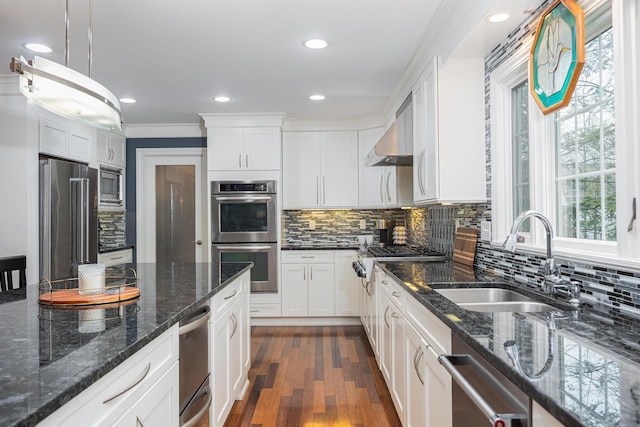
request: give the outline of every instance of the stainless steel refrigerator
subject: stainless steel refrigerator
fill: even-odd
[[[84,164],[48,158],[40,160],[40,278],[54,280],[77,277],[77,265],[97,262],[98,240],[98,220],[97,215],[98,197],[97,186],[98,174],[96,169],[90,168]]]

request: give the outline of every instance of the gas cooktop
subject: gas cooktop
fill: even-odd
[[[445,258],[445,254],[427,248],[401,245],[390,245],[386,246],[381,246],[369,247],[367,251],[367,256],[375,258],[379,260],[392,259],[402,258],[403,260],[434,261],[443,261]]]

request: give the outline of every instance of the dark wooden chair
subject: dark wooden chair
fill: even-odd
[[[26,287],[26,256],[17,256],[13,257],[0,257],[0,290],[3,292],[9,290],[14,289],[13,280],[13,271],[19,271],[19,288]]]

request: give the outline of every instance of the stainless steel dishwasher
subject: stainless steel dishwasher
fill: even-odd
[[[212,394],[209,382],[209,336],[208,325],[211,314],[209,305],[204,305],[189,317],[180,322],[179,335],[179,410],[181,427],[208,426],[209,410],[212,400]]]
[[[487,362],[468,345],[456,336],[452,334],[452,355],[441,355],[438,359],[452,377],[452,393],[453,411],[452,418],[454,427],[485,427],[490,425],[494,427],[529,427],[529,397]]]

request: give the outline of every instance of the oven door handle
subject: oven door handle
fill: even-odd
[[[494,389],[500,392],[512,402],[517,403],[492,375],[488,372],[469,355],[465,354],[459,355],[442,355],[438,356],[438,360],[442,366],[446,369],[453,379],[484,414],[491,423],[492,427],[508,427],[512,425],[511,420],[518,419],[526,419],[526,415],[517,413],[507,414],[501,414],[496,412],[491,406],[455,366],[456,365],[467,365],[471,366],[488,382],[492,385]]]
[[[250,203],[254,201],[268,201],[273,200],[273,196],[237,196],[214,196],[215,201],[230,201],[246,203]]]
[[[267,250],[271,249],[271,246],[267,245],[252,245],[242,246],[226,245],[214,244],[217,250],[235,250],[250,251]]]

